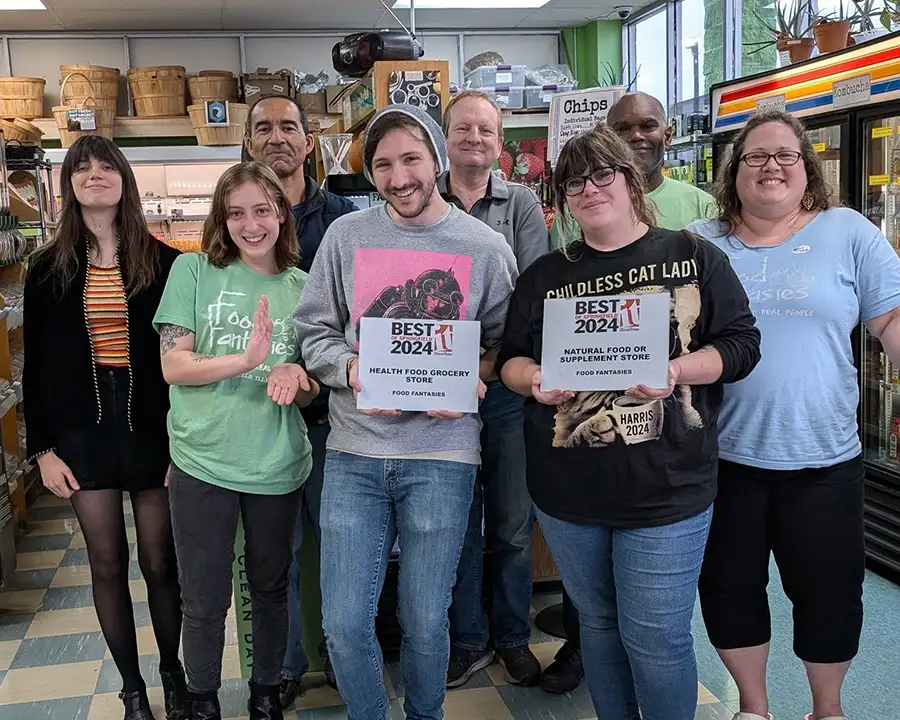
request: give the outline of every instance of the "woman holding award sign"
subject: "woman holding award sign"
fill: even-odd
[[[861,322],[882,347],[888,382],[892,363],[900,363],[900,259],[880,230],[856,210],[835,207],[819,158],[800,123],[789,114],[774,111],[753,116],[735,139],[733,153],[720,172],[716,193],[722,215],[718,219],[696,224],[696,231],[723,249],[743,282],[762,332],[763,359],[753,376],[726,391],[719,430],[720,485],[700,587],[702,610],[709,636],[741,693],[738,720],[766,720],[769,710],[765,677],[771,629],[767,591],[770,556],[775,556],[786,595],[793,604],[794,648],[808,674],[815,720],[846,720],[841,697],[843,680],[858,650],[863,619],[864,541],[864,468],[857,422],[859,386],[850,333]]]
[[[725,255],[713,245],[684,233],[656,228],[633,152],[610,128],[603,126],[568,142],[561,153],[554,178],[557,211],[568,209],[583,231],[583,240],[538,259],[519,279],[513,295],[499,362],[504,383],[526,397],[528,484],[544,534],[580,616],[585,671],[597,716],[614,720],[692,720],[696,710],[698,682],[691,632],[691,618],[716,488],[717,458],[716,425],[724,384],[747,376],[759,360],[759,335],[744,292]],[[582,374],[577,388],[542,386],[542,356],[558,364],[561,355]],[[569,350],[556,347],[566,324],[544,319],[545,307],[560,299],[571,302]],[[661,369],[660,388],[628,384],[648,359]],[[649,342],[629,342],[629,334]],[[555,345],[545,348],[545,336]]]

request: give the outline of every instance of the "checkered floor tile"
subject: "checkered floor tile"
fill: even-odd
[[[92,602],[88,561],[83,539],[70,504],[47,494],[38,499],[29,514],[30,527],[20,540],[17,570],[9,591],[0,592],[0,717],[4,720],[120,720],[123,707],[117,696],[121,681],[102,636]],[[448,692],[445,704],[446,720],[521,720],[543,718],[558,720],[585,720],[596,717],[584,684],[573,694],[553,697],[537,688],[517,688],[505,684],[501,667],[494,665],[476,675],[464,688]],[[163,718],[161,687],[156,667],[158,659],[143,582],[134,551],[130,575],[142,668],[157,719]],[[322,674],[312,674],[304,679],[305,692],[298,700],[295,710],[285,716],[294,720],[346,720],[339,695],[326,686]],[[246,717],[246,681],[241,679],[233,614],[228,617],[221,697],[225,718]],[[732,713],[701,686],[697,720],[729,720]],[[398,666],[389,666],[386,681],[392,701],[392,718],[400,720],[403,683]],[[561,642],[534,630],[531,647],[544,665],[550,663]],[[130,542],[135,543],[130,504],[125,500]],[[551,596],[535,596],[537,610],[558,599]]]

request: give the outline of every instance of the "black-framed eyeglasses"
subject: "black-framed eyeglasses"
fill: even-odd
[[[797,164],[803,155],[797,151],[782,150],[775,153],[769,153],[761,151],[754,151],[745,154],[739,159],[748,166],[757,168],[765,166],[773,157],[775,161],[779,166],[791,166]]]
[[[606,167],[594,171],[586,175],[569,178],[562,184],[562,188],[566,196],[570,197],[580,195],[584,190],[588,179],[597,188],[605,187],[611,184],[616,176],[617,167]]]

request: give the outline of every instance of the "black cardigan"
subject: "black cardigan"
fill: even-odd
[[[84,295],[87,275],[87,246],[83,242],[77,250],[77,272],[63,294],[48,273],[48,262],[44,259],[32,259],[26,276],[24,292],[24,357],[23,390],[27,458],[32,459],[55,448],[60,432],[87,422],[99,422],[99,399],[95,380],[92,347],[86,320]],[[169,388],[162,375],[158,336],[152,323],[172,265],[180,252],[159,241],[158,271],[153,285],[128,299],[129,361],[131,387],[129,414],[132,430],[150,441],[159,443],[161,452],[168,452],[166,421],[169,405]]]

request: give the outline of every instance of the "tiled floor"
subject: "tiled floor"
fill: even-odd
[[[0,594],[0,720],[121,720],[123,707],[117,697],[121,681],[103,640],[92,603],[85,545],[70,505],[46,495],[39,498],[30,514],[30,528],[21,541],[14,587]],[[447,720],[582,720],[595,717],[585,686],[569,696],[552,696],[538,689],[521,689],[506,685],[501,668],[495,665],[475,676],[463,689],[448,692],[445,706]],[[146,599],[146,591],[135,559],[131,568],[131,584],[143,671],[158,720],[163,719],[160,679],[156,671],[157,655]],[[229,616],[221,698],[226,718],[246,716],[246,682],[240,678],[235,620]],[[305,678],[306,690],[290,718],[300,720],[346,720],[338,694],[326,686],[320,673]],[[701,686],[697,720],[730,720],[732,713]],[[543,664],[548,664],[561,643],[535,630],[532,647]],[[398,698],[404,693],[399,668],[389,665],[387,684],[393,703],[394,719],[403,718]],[[548,596],[537,596],[534,605],[540,609],[556,599]],[[129,539],[134,542],[133,527],[129,529]]]

